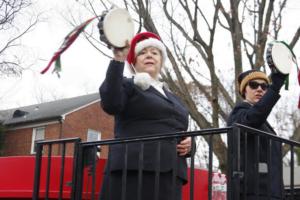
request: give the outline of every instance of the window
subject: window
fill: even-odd
[[[88,129],[87,134],[87,142],[93,141],[97,141],[101,140],[101,132],[95,131],[97,130]],[[97,152],[97,156],[100,157],[100,152]]]
[[[45,139],[45,127],[36,127],[38,128],[33,128],[32,140],[31,149],[31,154],[35,154],[34,144],[36,142],[34,141],[41,140]]]
[[[89,129],[88,128],[87,135],[87,140],[88,142],[92,141],[96,141],[101,140],[101,133],[95,130]]]

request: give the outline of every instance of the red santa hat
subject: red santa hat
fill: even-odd
[[[135,64],[135,61],[136,57],[140,51],[147,47],[154,47],[160,50],[162,55],[162,63],[164,64],[165,61],[167,57],[166,47],[164,45],[161,41],[160,37],[157,35],[151,32],[144,32],[137,34],[131,41],[130,48],[127,57],[127,61],[130,65]]]

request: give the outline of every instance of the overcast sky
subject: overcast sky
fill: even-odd
[[[83,9],[75,0],[36,0],[36,3],[31,8],[30,13],[41,14],[42,21],[28,34],[21,41],[24,46],[20,53],[26,58],[26,64],[31,66],[29,69],[24,71],[22,77],[16,78],[15,77],[7,78],[2,77],[0,81],[0,109],[5,109],[27,105],[38,103],[42,100],[52,100],[55,98],[60,98],[71,97],[96,92],[98,92],[99,86],[103,80],[109,60],[92,47],[82,36],[61,56],[62,68],[61,79],[51,72],[52,68],[44,76],[39,73],[47,64],[53,54],[61,44],[64,38],[73,28],[64,17],[70,17],[71,12],[83,21],[92,16],[92,13],[81,13]],[[286,13],[291,16],[284,22],[286,26],[293,27],[292,30],[296,30],[295,27],[299,27],[300,7],[300,0],[288,0],[289,4]],[[26,24],[26,19],[21,18],[18,22],[22,25]],[[290,39],[289,35],[295,32],[288,32],[282,37],[286,36]],[[96,21],[89,26],[96,26]],[[298,63],[300,54],[297,50],[298,56]]]
[[[81,7],[73,0],[53,0],[49,1],[41,0],[37,0],[30,12],[36,14],[41,13],[40,17],[42,21],[29,33],[22,38],[22,43],[24,47],[18,51],[25,51],[21,54],[26,56],[26,65],[31,65],[30,68],[24,71],[22,77],[17,78],[13,77],[8,78],[2,77],[0,81],[0,109],[3,109],[38,103],[41,99],[48,100],[55,98],[71,97],[91,93],[97,92],[100,84],[103,80],[105,72],[109,59],[105,57],[96,50],[81,36],[74,43],[61,57],[62,67],[61,78],[58,78],[55,74],[51,73],[54,66],[45,74],[41,76],[40,71],[46,66],[53,54],[60,46],[64,38],[73,28],[64,17],[68,16],[68,9],[71,8],[75,11]],[[93,15],[87,15],[82,20],[86,20]],[[24,19],[21,23],[27,23]],[[96,22],[90,26],[96,26]]]

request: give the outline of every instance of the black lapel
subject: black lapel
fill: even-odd
[[[152,86],[150,86],[149,91],[150,91],[159,96],[170,103],[174,103],[173,102],[170,97],[170,96],[166,91],[165,89],[164,91],[166,95],[165,97],[161,92],[160,92]]]
[[[165,93],[169,100],[173,102],[173,104],[175,100],[176,102],[176,99],[175,99],[173,94],[167,89],[164,87],[163,88],[163,89]]]

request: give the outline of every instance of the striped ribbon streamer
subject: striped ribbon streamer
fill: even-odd
[[[47,72],[50,68],[53,62],[55,62],[55,67],[52,73],[56,72],[58,76],[59,77],[60,77],[59,73],[61,70],[61,56],[64,51],[68,49],[77,38],[78,37],[80,33],[82,33],[87,26],[88,24],[89,26],[90,22],[94,20],[97,16],[94,17],[89,19],[83,23],[73,29],[65,38],[62,45],[60,47],[54,54],[53,56],[46,67],[41,71],[41,74],[43,74]]]

